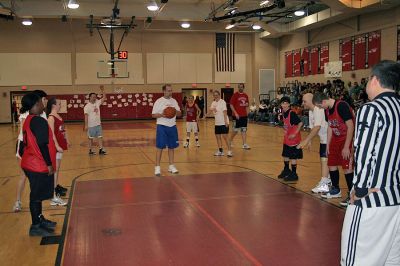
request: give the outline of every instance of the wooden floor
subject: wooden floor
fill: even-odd
[[[68,188],[75,181],[115,179],[147,177],[154,175],[155,147],[155,120],[146,122],[109,122],[104,125],[104,133],[108,155],[88,157],[87,140],[81,124],[68,124],[67,129],[72,145],[69,151],[65,153],[61,166],[60,183]],[[275,179],[282,169],[283,164],[281,156],[282,142],[282,129],[264,125],[250,124],[248,130],[248,142],[252,149],[248,151],[242,150],[240,136],[236,137],[233,150],[234,158],[212,156],[216,149],[216,143],[213,131],[213,120],[204,120],[200,123],[200,148],[195,148],[192,141],[190,148],[185,149],[181,146],[175,152],[176,165],[182,175],[241,172],[253,172],[263,176],[268,179]],[[18,165],[15,156],[15,141],[19,130],[11,125],[1,125],[0,130],[0,146],[3,151],[0,156],[0,225],[2,234],[0,236],[0,259],[2,265],[55,265],[59,244],[47,245],[40,245],[41,238],[28,237],[28,230],[31,222],[28,206],[28,198],[29,188],[28,182],[22,198],[23,211],[19,213],[12,213],[12,207],[15,201],[17,183],[20,178]],[[311,195],[316,200],[321,200],[319,196],[309,192],[320,179],[319,155],[318,151],[319,145],[317,138],[313,144],[311,151],[304,151],[304,159],[299,162],[298,171],[300,179],[296,184],[286,184]],[[48,201],[43,204],[45,216],[58,222],[56,233],[60,235],[66,212],[66,207],[51,207]],[[162,174],[166,176],[167,162],[167,154],[163,154]],[[178,122],[180,140],[184,140],[184,123]],[[324,203],[338,206],[339,200],[331,200]],[[341,173],[341,186],[344,192],[346,187],[344,178]]]

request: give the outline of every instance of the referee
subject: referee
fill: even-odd
[[[373,66],[370,79],[367,85],[366,90],[370,102],[361,107],[357,114],[355,132],[355,169],[350,204],[347,208],[342,231],[341,252],[341,265],[400,265],[400,97],[396,92],[400,86],[400,64],[393,61],[384,60]]]

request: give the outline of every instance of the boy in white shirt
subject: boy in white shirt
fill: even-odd
[[[327,164],[327,155],[326,151],[327,139],[327,132],[328,124],[325,118],[325,113],[324,109],[319,108],[313,104],[313,94],[308,93],[303,96],[303,104],[304,108],[310,110],[309,115],[309,123],[311,131],[309,135],[298,145],[298,148],[303,148],[311,145],[311,140],[318,134],[320,141],[320,147],[321,169],[322,177],[319,183],[312,190],[313,193],[325,193],[329,192],[329,187],[331,183],[329,176],[329,170]]]
[[[224,154],[222,146],[222,137],[225,142],[228,149],[227,156],[232,158],[233,154],[231,148],[228,141],[229,125],[229,119],[227,113],[227,105],[225,101],[221,97],[219,91],[214,91],[213,94],[214,100],[211,105],[210,110],[214,114],[215,120],[215,134],[217,141],[218,149],[214,155],[217,156],[223,156]]]

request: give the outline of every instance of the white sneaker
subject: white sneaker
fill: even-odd
[[[187,148],[189,146],[189,142],[185,142],[183,146],[185,148]]]
[[[215,152],[214,156],[224,156],[224,153],[219,151]]]
[[[196,147],[200,147],[200,145],[198,141],[196,143]]]
[[[245,144],[241,147],[246,150],[247,150],[251,149],[249,145],[247,144]]]
[[[330,189],[329,185],[330,187],[331,182],[330,178],[322,177],[320,181],[311,191],[314,193],[328,193]]]
[[[155,174],[156,176],[160,176],[161,174],[161,170],[160,166],[155,166]]]
[[[13,211],[16,212],[20,212],[22,209],[22,205],[21,201],[17,200],[14,205],[13,207]]]
[[[56,196],[52,198],[50,202],[50,205],[53,206],[63,206],[67,205],[67,201],[66,203],[64,200],[57,196]]]
[[[173,173],[171,174],[175,174],[179,173],[179,172],[175,166],[173,165],[169,165],[168,172]]]
[[[232,151],[228,151],[227,154],[228,157],[233,157],[233,155]]]

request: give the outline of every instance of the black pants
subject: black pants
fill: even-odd
[[[42,201],[48,199],[52,198],[54,193],[54,175],[49,175],[46,173],[40,173],[32,172],[24,170],[25,173],[28,178],[30,186],[30,209],[32,221],[32,224],[37,224],[41,221],[39,217],[42,213]]]

